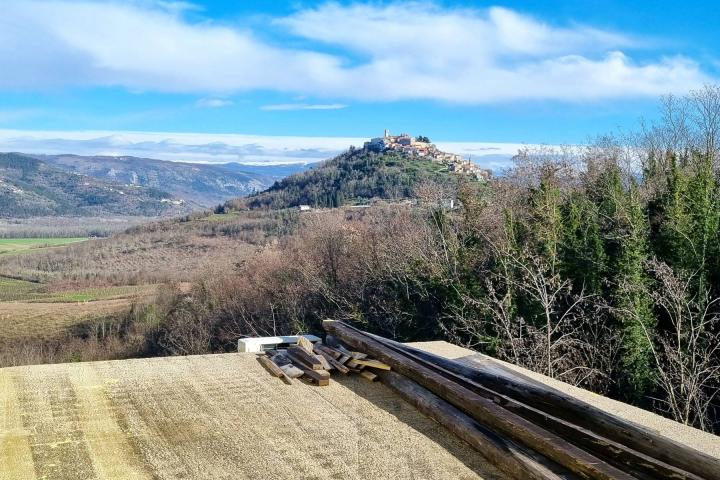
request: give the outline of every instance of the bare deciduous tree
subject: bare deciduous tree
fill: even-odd
[[[668,265],[653,260],[649,266],[660,286],[653,294],[654,303],[664,312],[670,322],[670,328],[664,333],[652,335],[646,328],[645,332],[652,347],[652,352],[657,370],[656,383],[665,396],[658,400],[670,416],[677,421],[706,430],[712,430],[710,410],[720,388],[720,336],[717,332],[720,316],[712,310],[720,303],[720,298],[709,299],[709,295],[699,296],[694,294],[690,276],[677,275]]]

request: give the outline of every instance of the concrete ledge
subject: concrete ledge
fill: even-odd
[[[297,344],[299,336],[296,335],[292,336],[260,337],[246,338],[238,340],[238,352],[242,353],[251,352],[260,352],[276,345],[283,344]],[[301,335],[311,342],[315,343],[320,341],[320,338],[310,334],[306,335]]]

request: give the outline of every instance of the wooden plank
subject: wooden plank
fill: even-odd
[[[338,358],[338,361],[343,364],[346,364],[351,358],[350,356],[342,354],[341,357]]]
[[[325,386],[329,385],[330,373],[324,370],[303,369],[304,376],[310,380],[320,386]]]
[[[369,371],[360,371],[360,376],[370,381],[374,381],[378,378],[377,374],[373,373]]]
[[[505,409],[491,400],[483,397],[449,380],[436,372],[413,361],[401,354],[390,349],[364,333],[340,322],[325,320],[322,325],[326,330],[350,346],[369,353],[389,365],[399,373],[411,379],[465,412],[486,427],[534,450],[584,478],[610,479],[634,479],[630,475],[575,446],[558,436]]]
[[[302,370],[291,364],[287,364],[280,367],[287,376],[291,378],[296,378],[300,377],[304,374],[303,370]]]
[[[561,476],[554,472],[558,467],[535,457],[533,453],[504,437],[487,430],[470,417],[421,386],[403,376],[393,372],[383,372],[379,375],[382,383],[388,386],[422,413],[436,421],[473,447],[492,464],[504,473],[517,480],[561,480]]]
[[[292,381],[289,376],[285,374],[285,372],[266,356],[257,356],[258,361],[266,368],[266,370],[274,376],[279,378],[287,384],[292,384]]]
[[[280,367],[284,366],[282,365],[287,365],[291,363],[291,361],[287,356],[285,352],[278,352],[271,356],[270,355],[271,360],[277,365]]]
[[[323,352],[328,355],[337,360],[338,359],[343,355],[342,353],[332,348],[325,345],[319,344],[315,344],[314,347],[315,352]]]
[[[380,362],[376,360],[369,359],[365,359],[361,360],[355,360],[355,363],[369,367],[384,370],[391,370],[390,366],[384,363]]]
[[[326,361],[336,369],[342,373],[345,374],[349,373],[349,369],[346,366],[339,362],[324,350],[320,348],[316,344],[316,352],[320,352],[318,353],[327,360]]]
[[[295,363],[302,367],[305,367],[314,370],[322,370],[324,366],[320,362],[314,355],[309,353],[301,347],[293,346],[288,348],[287,354],[291,359]]]
[[[309,353],[313,353],[313,343],[303,336],[299,336],[298,338],[297,345],[298,346],[304,349]]]
[[[362,370],[364,367],[364,365],[359,364],[355,359],[351,359],[345,363],[346,366],[352,369]]]
[[[314,354],[314,355],[320,362],[325,370],[331,370],[334,368],[323,355],[319,354]]]
[[[467,379],[464,386],[499,403],[506,409],[550,430],[619,467],[628,469],[638,476],[645,478],[667,478],[693,480],[704,478],[718,478],[706,475],[700,475],[672,462],[672,456],[664,456],[655,450],[668,441],[665,437],[660,437],[661,442],[654,442],[655,449],[637,450],[612,438],[604,437],[602,433],[608,430],[608,425],[602,423],[603,428],[591,429],[595,424],[587,419],[569,415],[562,405],[567,405],[568,410],[582,402],[549,387],[545,387],[530,379],[514,379],[496,370],[492,372],[483,371],[395,342],[388,340],[386,345],[407,351],[415,359],[428,365],[432,363]],[[620,419],[616,419],[623,429],[640,429],[637,433],[655,436],[654,432],[646,432],[639,426]],[[592,416],[596,408],[588,405],[585,414]],[[505,384],[508,388],[488,389],[487,384],[494,386]],[[610,416],[605,412],[601,412],[603,417]],[[519,400],[529,400],[528,405]],[[623,439],[618,434],[612,437]]]

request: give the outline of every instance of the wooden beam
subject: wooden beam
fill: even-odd
[[[543,465],[540,460],[533,458],[533,454],[515,443],[484,428],[473,419],[431,392],[405,377],[394,372],[380,372],[380,381],[389,387],[424,414],[442,425],[474,448],[493,465],[504,473],[517,480],[543,480],[547,479],[558,480],[562,478],[550,469],[559,467]]]
[[[319,352],[323,352],[328,355],[337,360],[338,359],[343,355],[342,353],[332,348],[325,345],[319,344],[315,344],[314,346],[314,350],[316,353]]]
[[[309,353],[313,353],[313,343],[309,340],[303,336],[299,336],[297,342],[297,346],[298,346],[304,349]]]
[[[632,476],[569,443],[557,435],[538,426],[496,404],[491,400],[483,397],[451,381],[434,371],[415,362],[387,347],[362,332],[340,322],[332,321],[323,321],[323,328],[353,348],[367,352],[390,366],[399,373],[411,379],[465,412],[489,429],[504,435],[517,442],[523,444],[554,461],[583,478],[610,479],[632,479]]]
[[[268,358],[266,355],[256,357],[266,370],[274,376],[280,378],[284,383],[288,384],[292,384],[292,380],[286,375],[284,371]]]
[[[358,374],[362,377],[372,382],[376,380],[377,380],[378,376],[377,374],[367,371],[362,371]]]
[[[346,366],[339,362],[324,350],[321,349],[316,346],[315,350],[320,356],[324,357],[327,362],[340,372],[344,374],[348,374],[349,370]]]
[[[380,362],[376,360],[368,359],[362,359],[364,360],[356,359],[355,363],[369,367],[384,370],[390,370],[391,368],[390,366],[384,363]]]
[[[632,470],[635,475],[647,478],[667,478],[691,480],[720,478],[720,468],[707,470],[717,461],[714,457],[704,458],[704,454],[684,445],[677,448],[674,441],[610,414],[566,394],[519,374],[515,379],[512,372],[503,368],[483,370],[480,365],[472,367],[391,340],[383,339],[388,347],[405,351],[415,359],[427,365],[431,363],[467,379],[466,386],[489,398],[493,398],[504,407],[550,430],[614,464]],[[699,454],[698,465],[688,464],[689,458]],[[644,437],[646,444],[637,441]],[[627,441],[632,436],[636,441]]]
[[[323,355],[319,354],[313,354],[318,360],[321,363],[324,370],[331,370],[334,368]]]
[[[329,385],[330,373],[324,370],[303,369],[304,375],[310,380],[320,386],[325,386]]]
[[[291,359],[295,363],[307,368],[314,370],[322,370],[323,366],[320,362],[314,355],[307,352],[303,347],[292,346],[287,349],[287,354]]]

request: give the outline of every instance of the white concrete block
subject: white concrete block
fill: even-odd
[[[275,337],[257,337],[238,339],[238,352],[260,352],[264,350],[264,347],[269,347],[280,344],[296,344],[299,336],[279,336]],[[313,335],[301,335],[313,343],[319,342],[320,338]]]

